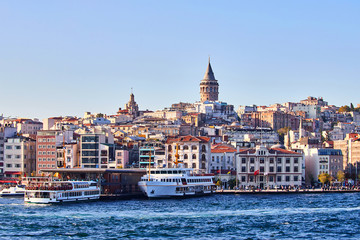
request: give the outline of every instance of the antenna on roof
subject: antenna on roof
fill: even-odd
[[[262,115],[260,111],[260,131],[261,129],[260,134],[260,146],[262,146]]]

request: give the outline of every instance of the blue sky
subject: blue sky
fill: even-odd
[[[219,99],[235,106],[244,105],[267,105],[304,99],[308,96],[322,97],[332,105],[359,104],[360,48],[360,1],[315,1],[311,0],[293,1],[159,1],[11,1],[0,1],[0,111],[4,116],[33,117],[41,118],[65,115],[83,116],[85,111],[113,114],[127,102],[132,88],[140,109],[158,110],[179,102],[194,102],[199,100],[199,84],[205,72],[209,54],[215,75],[220,85]]]

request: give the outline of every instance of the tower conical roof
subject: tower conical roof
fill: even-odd
[[[214,75],[210,62],[210,58],[209,61],[208,66],[203,79],[206,80],[216,80]]]

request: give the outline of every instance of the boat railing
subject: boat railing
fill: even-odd
[[[67,190],[71,190],[73,189],[72,186],[28,186],[27,185],[26,190],[45,190],[52,191]]]

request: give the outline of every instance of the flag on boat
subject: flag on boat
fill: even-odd
[[[230,171],[226,174],[231,174],[231,171]]]
[[[254,173],[255,177],[257,175],[259,175],[259,170],[256,170]]]

